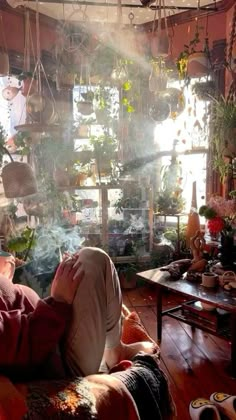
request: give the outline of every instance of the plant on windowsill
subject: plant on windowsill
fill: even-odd
[[[112,170],[117,161],[117,140],[115,136],[109,132],[109,129],[104,128],[103,134],[96,136],[90,136],[89,140],[88,145],[84,147],[81,151],[84,155],[84,160],[81,154],[81,164],[89,164],[94,158],[96,164],[97,172],[99,181],[100,183],[103,176],[112,176]],[[86,155],[86,152],[90,152]]]

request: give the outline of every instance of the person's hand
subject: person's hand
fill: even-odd
[[[84,271],[80,270],[81,263],[75,264],[75,258],[68,257],[61,262],[58,267],[52,283],[51,290],[51,295],[56,301],[63,302],[70,304],[73,302],[77,288],[79,283],[82,279],[84,275]]]

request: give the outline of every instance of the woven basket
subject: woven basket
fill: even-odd
[[[7,198],[13,198],[22,197],[33,194],[37,193],[37,188],[36,179],[33,171],[30,165],[26,163],[18,162],[11,162],[2,168],[2,179],[4,191]]]
[[[235,282],[236,280],[236,274],[232,271],[227,271],[222,274],[224,275],[219,275],[219,282],[220,286],[224,287],[224,285],[231,282]]]

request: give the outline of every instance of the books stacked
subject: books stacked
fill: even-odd
[[[206,328],[212,332],[216,333],[223,329],[228,325],[229,321],[230,313],[221,309],[215,308],[211,311],[203,309],[202,304],[199,300],[194,302],[187,302],[182,304],[182,313],[187,320],[193,323],[193,324],[202,328]]]

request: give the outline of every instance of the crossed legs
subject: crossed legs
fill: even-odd
[[[66,332],[63,348],[65,361],[71,373],[76,375],[80,374],[84,376],[98,372],[102,359],[107,363],[108,367],[112,367],[122,359],[130,359],[141,350],[152,353],[154,351],[154,347],[152,343],[136,343],[133,345],[126,345],[121,342],[121,318],[122,298],[118,276],[115,267],[108,255],[100,249],[87,247],[80,250],[78,257],[80,262],[82,263],[80,268],[85,274],[78,287],[76,295],[73,304],[73,316],[72,321]]]

